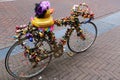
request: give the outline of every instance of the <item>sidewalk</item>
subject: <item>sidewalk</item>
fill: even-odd
[[[55,60],[53,60],[43,73],[29,80],[40,80],[39,78],[41,75],[43,79],[41,80],[119,80],[120,78],[120,35],[119,37],[120,31],[120,26],[118,21],[120,21],[120,20],[114,20],[113,16],[112,16],[111,20],[108,19],[109,15],[105,17],[104,15],[118,11],[119,11],[120,7],[118,7],[120,1],[118,0],[114,1],[110,0],[102,1],[94,1],[89,3],[93,10],[95,11],[97,19],[94,21],[98,28],[99,34],[95,43],[90,49],[85,52],[81,54],[74,55],[73,57],[64,57],[64,56]],[[2,48],[0,51],[0,57],[1,59],[1,54],[6,54],[7,50],[9,50],[4,47],[7,47],[11,45],[13,41],[11,38],[14,33],[15,25],[23,24],[28,22],[29,21],[29,17],[33,15],[33,3],[35,3],[35,1],[33,0],[15,0],[17,1],[9,2],[1,2],[0,5],[0,26],[1,24],[0,31],[0,48]],[[65,0],[63,4],[61,1],[51,1],[53,5],[56,9],[55,17],[60,17],[68,14],[69,8],[71,8],[74,3],[78,1],[79,0],[75,0],[68,3],[68,0]],[[5,69],[4,64],[4,59],[3,59],[1,60],[0,61],[0,80],[16,80],[8,74]],[[56,28],[56,30],[60,30],[62,28]],[[59,12],[62,10],[64,11],[64,13]],[[39,2],[39,0],[36,0],[36,2]],[[89,2],[89,0],[84,1],[87,2]],[[103,1],[105,3],[99,3]],[[106,6],[101,6],[101,4],[104,5]],[[116,16],[119,17],[119,15]],[[60,6],[63,5],[65,6]],[[65,10],[63,10],[64,9],[65,7]],[[27,1],[27,5],[26,3]],[[102,19],[101,17],[102,15]]]
[[[39,78],[41,75],[43,79],[41,80],[119,80],[120,78],[120,66],[119,68],[120,62],[120,36],[119,38],[120,31],[120,27],[117,27],[103,34],[98,37],[95,43],[90,49],[85,52],[81,54],[77,54],[72,57],[62,57],[58,59],[52,61],[48,67],[44,70],[42,74],[38,75],[38,76],[31,79],[29,80],[39,80]],[[5,80],[16,80],[9,76],[5,70],[4,65],[3,66],[4,62],[3,60],[2,63],[0,62],[1,67],[0,68],[0,79]]]

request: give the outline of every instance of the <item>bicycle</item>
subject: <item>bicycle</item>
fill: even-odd
[[[63,19],[58,19],[54,21],[54,25],[61,26],[65,25],[66,27],[67,25],[69,26],[63,38],[57,43],[53,32],[51,31],[53,27],[49,28],[48,31],[42,32],[40,31],[43,30],[36,27],[30,25],[32,24],[30,22],[28,25],[24,25],[19,27],[16,27],[17,31],[17,41],[12,45],[7,53],[5,60],[5,67],[8,73],[12,76],[18,79],[24,79],[33,77],[39,74],[47,67],[51,60],[53,55],[56,58],[58,58],[63,55],[64,50],[63,48],[65,47],[63,47],[67,42],[68,47],[72,52],[76,53],[80,53],[85,51],[92,46],[92,45],[95,41],[97,36],[97,28],[96,26],[91,20],[94,19],[94,14],[90,12],[87,5],[83,3],[82,4],[76,5],[74,5],[72,9],[71,14],[69,17],[61,18]],[[88,18],[89,20],[80,22],[78,17],[81,16],[85,18]],[[73,45],[75,40],[77,40],[75,45],[76,47],[74,49]],[[88,29],[84,29],[85,26],[86,28],[86,24],[88,27]],[[92,26],[88,26],[87,24],[93,25]],[[85,7],[85,9],[84,9],[80,7]],[[83,27],[80,26],[84,25],[83,26]],[[90,27],[91,27],[93,28],[91,29]],[[72,44],[70,43],[73,42]],[[83,48],[81,49],[78,48]],[[76,45],[80,45],[78,46]]]

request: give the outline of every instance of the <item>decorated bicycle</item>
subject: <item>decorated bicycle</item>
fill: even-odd
[[[63,47],[67,42],[68,47],[72,52],[76,53],[80,53],[87,50],[93,44],[96,39],[97,35],[97,30],[96,25],[90,20],[94,19],[94,15],[90,10],[86,4],[84,3],[78,5],[74,5],[71,11],[71,12],[70,16],[60,19],[56,19],[55,21],[51,15],[52,14],[54,10],[52,9],[50,9],[50,5],[49,1],[43,1],[37,4],[36,3],[35,12],[35,16],[32,18],[31,19],[30,23],[27,25],[16,26],[16,34],[14,37],[17,41],[11,46],[6,56],[5,61],[5,66],[8,73],[12,76],[19,79],[30,78],[37,75],[43,71],[48,65],[52,57],[57,58],[63,55],[64,51],[64,47]],[[66,26],[67,29],[64,36],[63,36],[59,42],[57,42],[55,36],[53,32],[54,28],[54,25],[61,26]],[[87,20],[80,22],[79,20],[79,16],[80,16],[87,19]]]

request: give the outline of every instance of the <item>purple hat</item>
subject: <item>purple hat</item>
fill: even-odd
[[[38,15],[42,14],[44,11],[50,8],[50,2],[48,1],[41,1],[37,6],[35,10],[35,13]]]

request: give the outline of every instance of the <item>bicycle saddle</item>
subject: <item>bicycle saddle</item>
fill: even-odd
[[[36,27],[41,28],[45,28],[53,25],[54,23],[53,17],[51,16],[50,11],[49,9],[47,12],[48,13],[46,13],[44,18],[40,18],[34,17],[32,21],[30,22]]]

